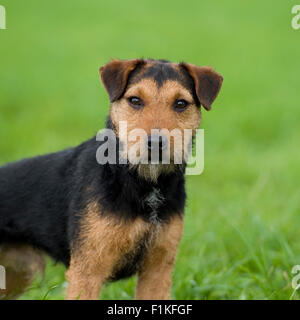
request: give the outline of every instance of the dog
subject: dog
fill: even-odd
[[[94,137],[78,146],[55,153],[34,157],[5,165],[0,168],[0,264],[7,268],[7,289],[0,291],[2,298],[12,298],[27,288],[33,277],[45,268],[44,253],[67,266],[66,278],[68,282],[66,299],[98,299],[103,283],[138,274],[135,299],[170,299],[172,271],[183,230],[183,219],[186,196],[184,174],[187,162],[176,164],[171,154],[168,165],[161,161],[166,146],[176,155],[174,138],[150,133],[154,129],[176,130],[180,132],[190,128],[194,135],[201,122],[201,106],[209,111],[220,90],[223,80],[222,76],[209,67],[201,67],[186,63],[172,63],[166,60],[136,59],[132,60],[113,60],[100,68],[101,79],[110,99],[110,110],[106,127],[116,134],[115,153],[120,160],[113,164],[109,163],[99,164],[96,158],[97,151],[105,142]],[[149,152],[155,144],[159,147],[159,161],[155,164],[130,161],[133,156],[129,151],[125,162],[124,147],[128,135],[119,129],[119,123],[125,121],[130,132],[140,127],[147,135],[140,140],[141,147],[138,154],[144,160],[149,158]],[[134,143],[129,141],[126,147],[132,147]]]

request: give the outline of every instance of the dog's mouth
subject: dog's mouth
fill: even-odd
[[[174,145],[174,139],[169,139],[161,135],[149,135],[131,142],[130,139],[120,139],[120,151],[122,158],[129,166],[130,170],[136,171],[142,178],[156,182],[160,175],[165,174],[169,174],[177,170],[184,171],[186,160],[185,153],[186,149],[181,139]]]
[[[121,152],[123,157],[127,159],[129,164],[136,165],[140,164],[147,165],[163,165],[184,164],[185,160],[185,150],[183,145],[181,148],[176,148],[166,139],[159,137],[152,138],[152,140],[149,136],[147,140],[139,144],[132,144],[128,143],[126,146],[123,142],[122,145]]]
[[[156,150],[140,150],[142,151],[136,153],[134,152],[128,152],[127,157],[128,163],[132,165],[150,165],[155,166],[157,165],[164,166],[162,167],[176,164],[181,164],[183,159],[179,159],[175,160],[174,156],[170,156],[170,152],[168,151]]]
[[[159,150],[151,149],[145,152],[148,160],[148,164],[153,164],[151,165],[160,164],[169,164],[173,162],[175,162],[171,158],[169,154],[163,150]]]
[[[136,171],[140,177],[145,179],[146,180],[156,183],[161,175],[166,175],[171,173],[175,171],[180,166],[173,164],[175,163],[165,164],[144,164],[140,163],[136,165],[129,165],[129,168]]]
[[[161,175],[167,175],[177,170],[184,171],[185,162],[177,161],[177,164],[174,158],[169,156],[168,151],[162,150],[155,151],[151,150],[145,150],[142,156],[138,162],[133,161],[129,161],[129,168],[136,170],[139,176],[145,179],[156,183],[158,179]]]

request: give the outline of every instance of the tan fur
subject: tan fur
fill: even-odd
[[[100,289],[102,285],[112,274],[126,253],[130,252],[148,230],[148,224],[139,218],[130,223],[118,221],[112,216],[102,216],[99,207],[95,204],[91,204],[85,213],[81,227],[80,235],[81,241],[78,247],[72,250],[70,267],[67,273],[67,277],[69,284],[67,295],[67,299],[98,299]]]
[[[163,225],[155,241],[152,246],[148,251],[141,271],[139,272],[136,293],[136,299],[140,300],[163,299],[170,299],[170,292],[172,280],[172,272],[178,246],[182,236],[183,228],[183,218],[177,214],[167,225]]]
[[[118,131],[120,121],[127,121],[127,131],[128,135],[135,129],[142,129],[149,135],[152,129],[157,129],[161,130],[166,129],[171,133],[171,137],[166,137],[169,139],[171,160],[176,156],[176,150],[174,150],[174,140],[181,141],[182,145],[182,154],[188,145],[183,145],[183,137],[184,129],[192,129],[195,135],[195,130],[199,127],[201,120],[201,113],[200,108],[193,103],[193,98],[189,91],[178,82],[169,80],[165,82],[162,87],[158,87],[155,81],[150,79],[144,79],[130,86],[127,90],[123,98],[113,103],[112,102],[110,114],[112,121],[117,130],[117,134],[121,140],[127,147],[130,150],[136,141],[128,141],[129,138]],[[170,171],[175,167],[171,164],[161,164],[155,165],[156,169],[140,164],[139,173],[146,178],[153,180],[163,171]],[[178,99],[184,99],[191,104],[183,113],[178,113],[173,110],[173,104]],[[132,96],[137,96],[143,100],[146,105],[140,110],[136,110],[130,106],[127,99]],[[140,141],[145,157],[148,157],[145,141]],[[135,153],[131,154],[129,152],[128,157],[131,161],[135,157]],[[180,153],[180,157],[184,156]],[[140,138],[145,140],[145,137]],[[128,144],[125,143],[127,140]]]
[[[67,299],[80,299],[84,300],[89,299],[95,300],[99,298],[99,293],[103,284],[111,277],[114,271],[126,263],[125,259],[128,253],[133,254],[135,249],[147,234],[148,238],[146,249],[146,256],[141,268],[137,290],[136,298],[139,299],[151,298],[164,299],[168,298],[170,294],[171,278],[171,273],[177,249],[182,233],[183,220],[179,215],[174,218],[168,223],[163,225],[148,223],[139,218],[130,223],[126,222],[118,221],[112,216],[102,216],[99,207],[94,203],[89,206],[85,214],[80,233],[81,242],[72,250],[70,267],[66,274],[69,285],[67,292]]]
[[[43,256],[41,252],[33,248],[28,245],[14,245],[4,244],[0,246],[0,265],[4,266],[6,271],[6,290],[0,290],[0,299],[11,299],[16,298],[28,288],[35,277],[39,274],[43,274],[45,267],[45,262]]]

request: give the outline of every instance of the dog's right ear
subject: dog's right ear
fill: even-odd
[[[137,66],[145,62],[141,59],[136,59],[132,60],[113,60],[100,68],[100,74],[102,82],[109,96],[111,102],[118,100],[123,95],[127,85],[129,75]]]

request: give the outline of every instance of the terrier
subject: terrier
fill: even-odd
[[[76,147],[55,153],[23,160],[0,167],[0,265],[6,266],[8,276],[7,289],[0,292],[3,297],[10,298],[14,292],[19,294],[21,289],[26,289],[33,275],[44,268],[43,254],[46,253],[67,266],[66,277],[68,281],[67,299],[98,299],[102,284],[138,273],[136,299],[170,299],[172,271],[179,243],[182,237],[184,208],[186,199],[184,174],[187,162],[177,163],[175,159],[186,151],[186,146],[175,144],[176,139],[182,142],[182,134],[186,128],[192,130],[190,145],[201,120],[201,105],[209,111],[220,90],[223,80],[222,76],[209,67],[200,67],[186,63],[175,64],[165,60],[136,59],[132,60],[113,60],[100,69],[101,78],[110,99],[111,105],[107,126],[115,135],[113,152],[118,160],[114,163],[98,163],[96,154],[105,141],[94,137]],[[134,147],[135,141],[128,139],[128,133],[140,128],[146,135],[140,136],[138,153]],[[152,164],[150,155],[154,148],[158,151],[158,160]],[[125,133],[119,129],[120,122],[126,122],[128,129]],[[163,163],[164,153],[170,154],[169,163]],[[176,133],[170,135],[162,134],[160,130]]]

